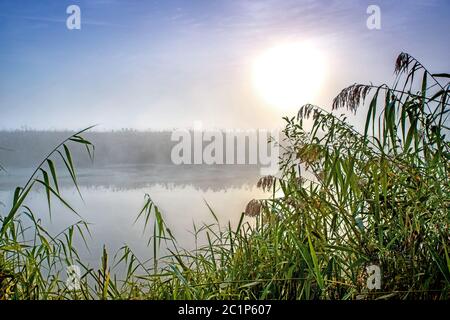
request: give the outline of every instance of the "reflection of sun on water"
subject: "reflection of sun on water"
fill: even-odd
[[[285,110],[296,108],[306,103],[312,103],[322,84],[325,71],[324,58],[320,51],[309,45],[296,43],[289,43],[280,45],[272,48],[261,54],[253,63],[253,85],[258,94],[269,104],[274,107]]]

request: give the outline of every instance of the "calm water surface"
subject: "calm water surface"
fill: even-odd
[[[60,171],[60,188],[64,197],[90,225],[89,251],[83,248],[82,239],[77,239],[76,243],[83,259],[92,265],[97,265],[100,258],[102,248],[105,244],[109,252],[115,252],[125,244],[129,245],[139,257],[148,258],[152,257],[152,249],[146,246],[150,232],[143,233],[143,223],[133,223],[144,203],[144,195],[148,193],[160,209],[169,227],[181,246],[187,249],[193,248],[195,241],[191,233],[194,224],[210,223],[214,221],[205,201],[211,206],[223,226],[231,222],[231,226],[236,226],[246,205],[251,199],[264,197],[264,193],[255,187],[260,175],[258,168],[246,166],[176,166],[164,165],[132,166],[128,165],[103,168],[82,169],[77,172],[83,201],[79,196],[75,188],[71,185],[69,177]],[[52,218],[50,219],[44,190],[39,188],[31,193],[26,203],[43,221],[44,225],[55,234],[76,221],[80,219],[61,205],[55,197],[52,202]],[[9,207],[15,187],[24,184],[31,173],[32,169],[11,169],[6,173],[0,173],[0,200],[3,204],[0,209],[3,215]]]

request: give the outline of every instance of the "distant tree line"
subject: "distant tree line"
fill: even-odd
[[[94,162],[92,162],[81,145],[74,146],[71,150],[75,164],[81,167],[87,167],[120,164],[147,164],[151,163],[162,164],[169,164],[171,149],[174,143],[170,141],[171,134],[169,131],[163,132],[142,132],[130,130],[124,130],[120,131],[98,132],[89,132],[85,134],[85,138],[91,141],[95,146]],[[74,133],[70,131],[47,131],[25,130],[19,130],[15,131],[0,131],[0,162],[5,167],[26,167],[35,166],[40,159],[44,158],[53,147],[72,134]]]
[[[134,165],[159,164],[172,165],[171,155],[172,149],[179,141],[171,141],[172,131],[139,131],[128,129],[123,130],[102,132],[94,131],[85,133],[84,137],[95,145],[95,154],[93,163],[87,155],[82,145],[77,145],[71,148],[74,164],[79,167],[100,167],[110,165],[121,165],[125,164]],[[6,168],[24,168],[36,166],[47,154],[51,150],[62,141],[75,132],[72,131],[51,131],[29,130],[14,130],[12,131],[0,131],[0,164]],[[210,142],[205,141],[203,147]],[[248,150],[248,145],[246,145],[246,153]],[[235,149],[239,146],[236,142]]]

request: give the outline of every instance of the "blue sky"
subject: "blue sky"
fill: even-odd
[[[392,80],[393,63],[397,54],[404,50],[415,56],[434,72],[450,72],[448,35],[450,31],[450,2],[445,0],[377,1],[245,0],[149,1],[127,0],[39,0],[0,0],[0,129],[11,129],[24,127],[42,129],[76,129],[99,123],[102,130],[126,128],[157,129],[192,126],[195,121],[201,121],[208,126],[227,128],[267,128],[279,125],[283,111],[267,106],[251,88],[250,65],[257,55],[280,42],[311,41],[327,56],[327,76],[318,96],[311,102],[327,107],[340,89],[355,82],[388,82]],[[81,8],[81,30],[67,30],[66,25],[66,8],[73,3]],[[381,9],[381,30],[369,30],[366,26],[368,4],[377,4]]]

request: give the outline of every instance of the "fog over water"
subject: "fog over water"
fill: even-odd
[[[77,238],[75,242],[80,251],[81,257],[92,265],[97,265],[104,244],[111,252],[115,252],[127,243],[139,257],[152,258],[152,249],[147,247],[150,231],[143,233],[143,221],[134,222],[145,201],[144,196],[148,194],[160,209],[169,227],[183,248],[192,249],[196,243],[191,233],[194,221],[197,226],[214,221],[206,203],[210,205],[219,220],[225,226],[230,220],[232,227],[237,224],[246,205],[251,199],[264,197],[264,193],[255,187],[260,175],[259,167],[255,165],[176,165],[170,164],[170,140],[168,135],[163,133],[155,134],[129,133],[105,133],[99,138],[98,133],[91,133],[89,137],[95,139],[96,150],[94,162],[76,145],[72,148],[74,160],[77,164],[77,179],[83,199],[79,195],[71,180],[69,173],[59,164],[57,168],[60,189],[63,196],[68,202],[90,226],[92,237],[88,238],[90,252],[85,249],[81,238]],[[44,155],[68,133],[30,132],[0,132],[0,143],[5,149],[1,150],[0,161],[6,170],[0,173],[0,211],[3,215],[10,208],[15,187],[24,185]],[[36,186],[25,203],[50,231],[55,234],[81,219],[52,197],[52,216],[50,220],[45,190]],[[123,140],[116,143],[117,149],[109,140]],[[151,147],[147,149],[138,146],[147,144]],[[146,156],[152,161],[145,163]]]

